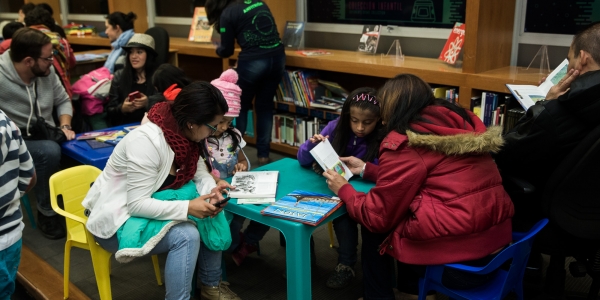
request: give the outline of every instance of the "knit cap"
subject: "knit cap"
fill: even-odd
[[[227,102],[229,109],[225,116],[228,117],[238,117],[241,109],[241,101],[240,97],[242,92],[241,88],[236,84],[238,80],[238,75],[236,71],[232,69],[227,69],[229,70],[224,71],[218,79],[211,81],[211,84],[219,89],[222,93],[224,97]]]

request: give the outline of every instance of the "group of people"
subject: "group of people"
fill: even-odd
[[[430,86],[417,76],[402,73],[389,80],[378,90],[366,86],[352,91],[345,102],[339,117],[303,144],[298,151],[298,163],[323,175],[330,189],[346,204],[348,214],[333,221],[338,243],[338,264],[326,284],[335,289],[349,285],[355,276],[359,223],[361,228],[364,299],[395,299],[393,285],[394,260],[398,265],[397,285],[404,299],[417,299],[419,277],[423,276],[426,265],[460,262],[478,267],[486,264],[511,243],[513,214],[529,220],[543,218],[538,201],[522,203],[504,190],[502,175],[517,174],[542,189],[550,173],[579,141],[599,122],[594,116],[600,57],[593,50],[600,46],[600,25],[594,25],[575,36],[569,51],[569,71],[566,77],[550,90],[545,100],[533,105],[514,129],[503,137],[499,128],[488,128],[471,112],[434,96]],[[216,218],[225,212],[218,203],[227,189],[235,188],[222,179],[252,168],[243,150],[247,111],[256,104],[259,164],[267,163],[272,122],[272,98],[285,66],[285,53],[268,7],[262,1],[207,0],[206,6],[209,23],[219,29],[222,39],[216,53],[225,58],[233,53],[235,41],[242,47],[236,71],[230,69],[210,83],[193,81],[173,65],[154,66],[154,41],[149,35],[133,33],[134,14],[113,13],[107,18],[106,31],[114,47],[109,59],[114,77],[106,110],[110,125],[141,121],[143,125],[127,135],[115,148],[106,166],[83,201],[88,219],[86,226],[105,250],[117,253],[128,237],[120,234],[123,227],[135,219],[171,221],[167,233],[155,237],[153,246],[140,252],[139,256],[168,253],[165,267],[166,299],[189,299],[195,271],[199,277],[202,299],[240,299],[221,278],[221,251],[230,251],[238,266],[255,248],[269,228],[252,221],[242,234],[243,218],[235,217],[231,224],[230,249],[212,250],[189,218]],[[48,178],[60,168],[60,146],[54,141],[29,139],[31,126],[39,115],[62,130],[68,140],[76,137],[70,126],[73,111],[70,98],[54,68],[56,45],[46,31],[27,27],[15,31],[8,51],[0,56],[0,104],[1,166],[5,179],[0,189],[0,253],[0,274],[10,279],[0,284],[0,298],[12,294],[20,253],[22,227],[19,199],[35,185],[40,230],[50,239],[64,236],[64,224],[50,208]],[[339,173],[318,168],[308,151],[326,138],[354,174],[376,184],[368,193],[357,192]],[[471,288],[489,281],[489,276],[445,271],[443,284],[457,288]],[[167,202],[156,195],[170,191],[174,198]],[[192,193],[180,192],[191,186]],[[121,59],[123,68],[116,68]]]

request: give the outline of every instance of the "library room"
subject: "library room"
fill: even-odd
[[[5,147],[0,147],[0,299],[290,299],[431,300],[459,299],[596,300],[600,291],[600,204],[595,187],[600,181],[600,111],[600,0],[0,0],[0,131]]]

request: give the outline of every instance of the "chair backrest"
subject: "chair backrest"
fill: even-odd
[[[600,126],[597,126],[584,138],[560,164],[549,179],[542,196],[545,215],[549,217],[551,221],[557,224],[568,233],[578,238],[600,240],[600,198],[598,185],[600,181]]]
[[[170,46],[170,40],[168,32],[164,28],[160,27],[153,27],[148,29],[145,33],[153,37],[155,44],[155,49],[157,53],[157,57],[156,59],[157,65],[164,64],[162,63],[167,63],[169,50]]]
[[[58,213],[66,217],[67,230],[68,232],[83,225],[87,219],[84,213],[84,208],[81,204],[88,192],[92,184],[102,171],[94,166],[86,165],[82,165],[63,170],[56,173],[51,176],[49,181],[51,202],[52,208]],[[62,209],[59,204],[59,198],[62,199]]]

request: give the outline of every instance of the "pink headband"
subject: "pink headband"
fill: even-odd
[[[378,102],[375,96],[364,93],[360,93],[362,94],[358,94],[353,97],[352,100],[357,102],[360,101],[366,101],[371,102],[375,105],[378,105]]]

